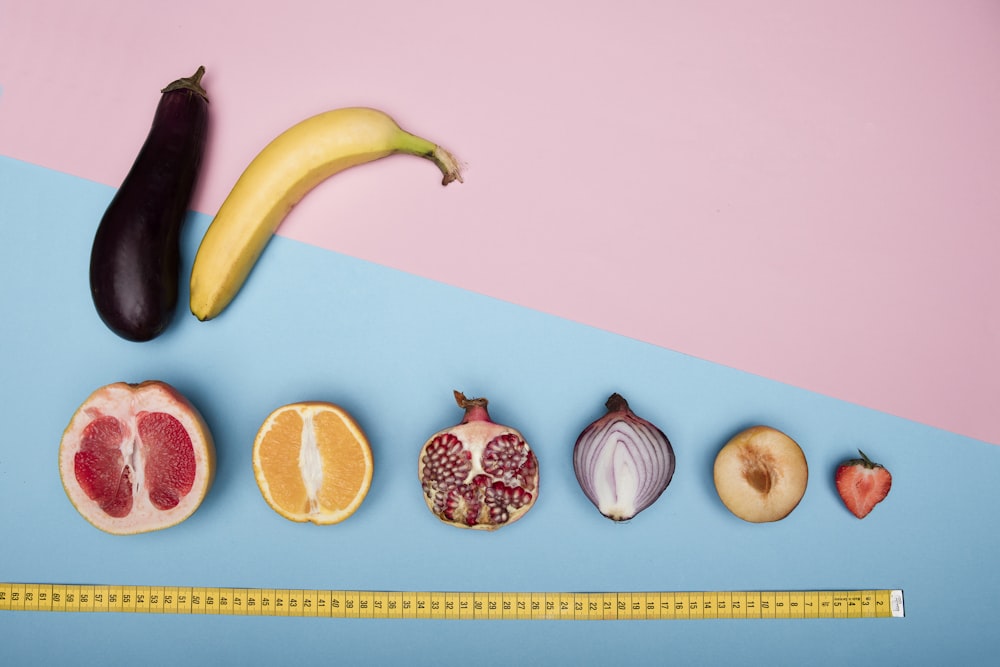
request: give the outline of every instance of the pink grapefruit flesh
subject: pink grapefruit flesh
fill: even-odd
[[[200,414],[177,390],[163,382],[149,381],[138,384],[116,383],[97,389],[77,410],[64,433],[60,447],[60,472],[67,495],[78,511],[96,527],[113,534],[128,534],[152,531],[175,525],[192,515],[205,496],[214,476],[215,459],[212,438]]]

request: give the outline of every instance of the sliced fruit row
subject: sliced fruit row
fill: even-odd
[[[190,517],[205,498],[216,472],[213,437],[197,409],[175,389],[162,381],[148,381],[136,384],[118,382],[96,389],[74,413],[60,443],[59,464],[62,483],[73,506],[93,525],[112,534],[131,534],[168,528]],[[259,429],[253,445],[253,471],[264,500],[277,513],[292,521],[335,525],[354,514],[368,494],[374,471],[372,451],[364,431],[346,410],[329,402],[290,403],[270,413]],[[444,522],[458,527],[494,530],[520,519],[536,502],[539,486],[539,462],[518,430],[492,422],[486,410],[487,399],[468,399],[456,390],[455,398],[466,413],[461,423],[434,433],[421,450],[418,473],[428,508]],[[660,429],[633,414],[618,393],[609,400],[607,415],[585,429],[575,449],[574,466],[583,491],[604,515],[616,521],[628,520],[656,501],[669,484],[674,468],[673,449]],[[723,504],[737,517],[752,523],[775,522],[789,515],[802,500],[808,481],[808,464],[801,448],[791,437],[769,426],[755,426],[738,433],[718,452],[714,466],[714,485]],[[862,454],[838,467],[835,484],[849,511],[862,519],[890,492],[891,476],[886,468]]]

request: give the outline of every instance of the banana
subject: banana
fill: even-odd
[[[458,163],[449,152],[429,141],[405,131],[388,115],[376,109],[358,107],[337,109],[311,117],[291,127],[271,141],[249,164],[221,206],[202,239],[193,264],[190,283],[190,310],[201,321],[217,317],[238,293],[268,242],[292,208],[311,190],[338,172],[397,153],[411,154],[432,160],[443,173],[442,185],[462,179]]]

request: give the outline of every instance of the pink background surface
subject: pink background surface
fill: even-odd
[[[214,123],[195,209],[212,214],[255,153],[280,131],[311,114],[348,104],[382,107],[408,129],[449,147],[466,163],[466,184],[440,188],[435,168],[414,158],[397,157],[338,176],[309,195],[280,229],[284,235],[982,440],[1000,444],[1000,316],[996,251],[1000,243],[1000,3],[991,0],[847,2],[377,2],[234,3],[213,1],[71,3],[37,0],[0,7],[0,154],[117,187],[147,132],[160,87],[204,64]]]

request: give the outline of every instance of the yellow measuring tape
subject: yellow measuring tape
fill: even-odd
[[[21,611],[154,613],[378,619],[582,620],[790,619],[795,618],[853,619],[904,617],[902,590],[690,592],[586,592],[582,593],[353,591],[165,586],[137,586],[0,583],[0,610]]]

